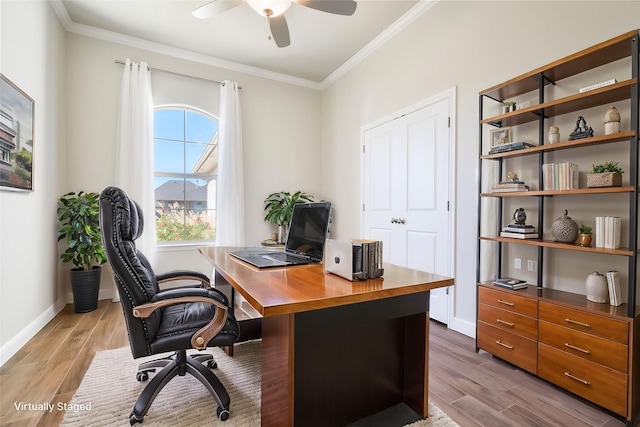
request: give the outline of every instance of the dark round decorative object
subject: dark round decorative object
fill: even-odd
[[[517,208],[513,215],[513,219],[517,225],[524,225],[526,221],[526,216],[525,212],[523,208]]]
[[[563,215],[555,220],[552,225],[551,229],[551,233],[554,241],[565,243],[574,243],[578,237],[578,233],[579,229],[577,223],[568,216],[568,211],[564,209]]]

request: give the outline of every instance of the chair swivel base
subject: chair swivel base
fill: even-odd
[[[135,404],[130,416],[130,425],[143,422],[144,417],[160,390],[176,375],[183,376],[188,373],[200,381],[210,392],[218,405],[216,412],[219,419],[225,422],[229,417],[230,398],[222,383],[211,370],[202,363],[207,362],[207,366],[216,367],[211,355],[202,355],[190,356],[186,354],[186,350],[180,350],[169,358],[155,360],[141,364],[136,378],[142,382],[141,375],[148,377],[147,372],[154,372],[156,367],[163,367],[151,380],[144,389]]]

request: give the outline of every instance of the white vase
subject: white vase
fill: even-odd
[[[587,277],[586,282],[586,296],[588,300],[593,302],[600,303],[607,303],[609,295],[607,281],[605,276],[597,272],[593,272]]]

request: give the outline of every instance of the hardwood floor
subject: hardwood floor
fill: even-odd
[[[431,322],[430,344],[430,398],[452,418],[462,426],[478,426],[489,427],[512,426],[560,427],[593,426],[609,427],[624,426],[624,422],[603,410],[486,353],[475,353],[475,340],[450,330],[436,322]],[[120,304],[100,300],[97,310],[84,314],[74,314],[72,305],[68,305],[15,355],[0,368],[0,426],[58,426],[64,415],[57,403],[68,403],[79,385],[96,352],[129,345]],[[18,404],[40,404],[50,402],[54,409],[50,412],[43,410],[17,409]]]

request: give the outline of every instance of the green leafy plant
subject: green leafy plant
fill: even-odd
[[[71,262],[78,269],[88,271],[95,266],[104,264],[107,260],[101,238],[99,223],[99,194],[80,191],[79,193],[71,192],[59,197],[58,201],[61,205],[57,210],[57,214],[60,225],[58,240],[66,240],[67,248],[59,257],[65,262]]]
[[[590,173],[616,173],[621,175],[625,172],[619,167],[619,162],[605,162],[605,163],[594,165]]]
[[[287,226],[290,222],[294,204],[299,203],[314,202],[314,196],[304,192],[298,191],[292,194],[288,192],[279,192],[273,193],[267,196],[264,201],[265,204],[264,209],[267,213],[265,215],[264,220],[274,224]]]
[[[579,227],[579,234],[592,234],[592,228],[583,224]]]

